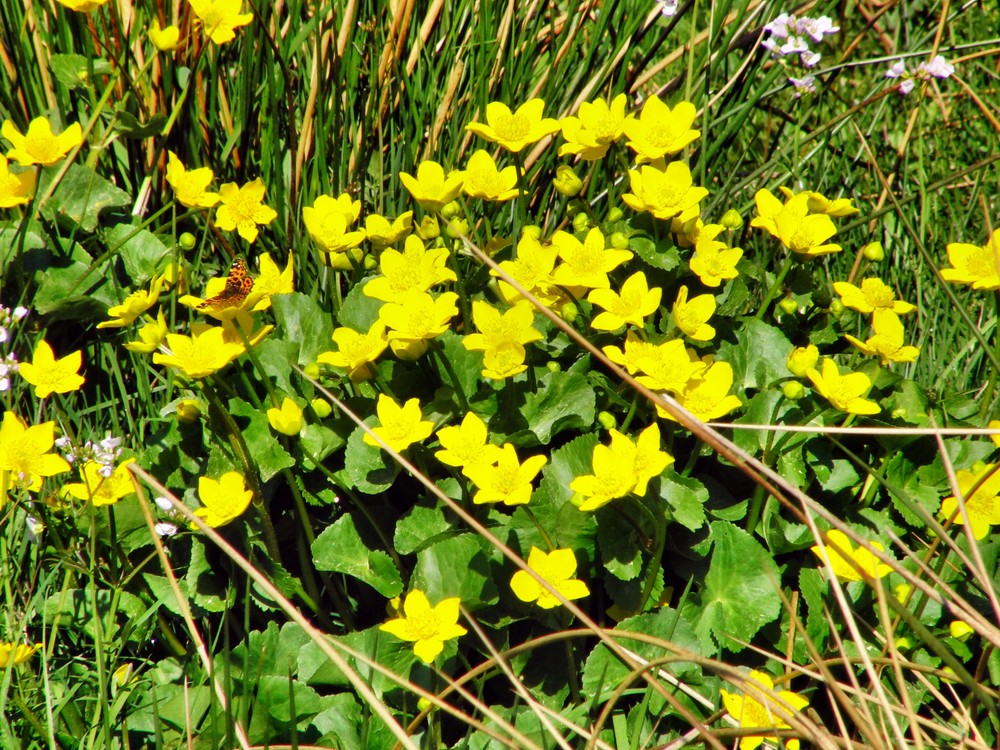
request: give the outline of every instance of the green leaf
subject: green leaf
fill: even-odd
[[[399,554],[412,554],[435,542],[441,535],[457,533],[455,522],[447,517],[454,515],[447,512],[443,506],[435,502],[433,505],[417,504],[407,511],[397,523],[394,538],[394,545]]]
[[[551,453],[550,459],[543,468],[541,481],[532,496],[530,507],[533,518],[516,509],[513,517],[514,525],[523,549],[528,549],[532,543],[540,547],[545,543],[538,531],[538,526],[547,529],[555,546],[564,548],[585,549],[593,556],[596,527],[594,514],[580,510],[569,501],[573,494],[569,487],[575,477],[592,472],[592,452],[599,439],[595,433],[589,433],[575,439]]]
[[[318,711],[320,704],[320,696],[313,688],[288,676],[279,676],[263,675],[256,684],[257,706],[265,707],[271,718],[284,724],[288,724],[313,715]]]
[[[50,253],[41,252],[46,245],[45,237],[41,232],[41,226],[34,222],[22,230],[19,223],[9,222],[0,222],[0,277],[7,277],[7,266],[15,261],[19,254],[25,261],[25,267],[27,271],[37,270],[41,267],[48,267],[52,265],[52,258]],[[34,260],[29,263],[29,258]]]
[[[116,132],[127,138],[143,139],[160,135],[167,120],[166,114],[159,112],[153,114],[145,123],[141,122],[121,105],[116,105],[116,119],[114,128]]]
[[[337,641],[365,656],[370,660],[398,675],[407,675],[417,660],[412,651],[412,643],[399,640],[376,626],[337,637]],[[311,685],[325,685],[346,687],[350,684],[346,676],[323,652],[315,642],[304,644],[299,654],[299,678]],[[358,673],[379,698],[387,691],[399,689],[395,681],[355,659],[341,652],[349,667]],[[443,654],[437,658],[436,664],[442,665],[445,660],[457,652],[457,638],[445,642]]]
[[[110,296],[112,291],[108,278],[111,274],[109,263],[100,264],[92,270],[87,263],[75,262],[67,267],[52,267],[40,274],[39,287],[33,301],[34,311],[50,316],[54,320],[68,319],[80,322],[106,319],[109,306],[118,304],[118,300]]]
[[[313,557],[317,569],[338,572],[351,576],[368,584],[385,597],[390,598],[397,596],[403,591],[402,580],[389,555],[383,551],[368,548],[361,539],[351,514],[345,514],[332,525],[328,527],[317,537],[312,546]]]
[[[321,462],[327,457],[345,445],[346,441],[343,436],[324,425],[318,424],[307,424],[300,435],[301,442],[303,450],[308,451],[312,458]],[[310,471],[314,466],[311,460],[303,460],[303,468]]]
[[[807,442],[805,448],[806,464],[816,477],[823,489],[832,493],[836,493],[849,487],[853,487],[861,480],[851,461],[844,458],[834,458],[830,444],[824,440],[813,439]]]
[[[781,608],[779,571],[772,558],[753,537],[730,523],[717,521],[710,524],[713,544],[710,567],[705,579],[705,587],[701,597],[701,613],[695,619],[697,632],[706,646],[714,640],[721,646],[737,653],[745,647],[735,639],[748,642],[764,626],[777,618]]]
[[[626,521],[621,512],[613,509],[602,509],[598,512],[597,535],[597,542],[604,568],[612,575],[623,581],[630,581],[639,576],[643,568],[643,550],[634,528]]]
[[[347,486],[352,486],[357,490],[366,494],[378,494],[390,488],[399,472],[399,466],[379,447],[373,447],[362,441],[365,433],[361,428],[357,428],[350,434],[345,452],[345,466],[343,473],[347,479]],[[373,424],[376,418],[372,417],[368,421]]]
[[[339,325],[348,327],[360,333],[366,333],[377,319],[379,310],[384,303],[363,294],[363,288],[368,279],[364,279],[351,288],[337,316]]]
[[[489,563],[483,548],[486,543],[477,534],[464,533],[435,543],[419,551],[410,586],[425,592],[433,605],[448,597],[459,597],[463,605],[472,611],[497,600],[497,590],[492,578]]]
[[[295,359],[295,344],[284,336],[276,336],[272,333],[254,348],[254,353],[266,375],[273,380],[276,389],[288,394],[293,394],[298,391],[292,382],[292,371],[290,364]]]
[[[660,497],[666,501],[671,510],[672,516],[676,521],[690,530],[695,531],[703,526],[705,522],[705,504],[709,498],[709,493],[703,484],[696,479],[682,476],[673,471],[667,470],[660,478]]]
[[[272,304],[276,322],[283,334],[282,339],[290,344],[291,358],[285,362],[285,367],[290,369],[289,362],[295,362],[302,367],[315,361],[318,354],[333,349],[331,319],[310,296],[299,293],[273,295]]]
[[[145,284],[154,274],[161,261],[170,251],[153,232],[124,223],[115,225],[104,233],[102,239],[110,250],[118,254],[124,265],[126,273],[134,286]]]
[[[113,73],[113,67],[108,61],[101,59],[92,59],[76,54],[53,54],[49,62],[52,72],[56,79],[70,90],[79,89],[86,89],[92,85],[96,77],[106,76]]]
[[[86,233],[93,233],[98,226],[100,213],[105,209],[129,206],[132,202],[131,196],[100,175],[90,168],[74,164],[68,170],[50,198],[42,207],[42,215],[49,220],[57,221],[72,228],[77,227]],[[44,171],[39,179],[38,191],[40,195],[47,187],[41,184],[46,181]]]
[[[802,568],[799,574],[799,588],[807,607],[806,622],[806,632],[818,649],[822,647],[829,635],[829,624],[824,609],[824,600],[828,590],[828,584],[816,567]]]
[[[574,429],[587,429],[592,425],[596,415],[596,398],[593,388],[585,376],[577,373],[557,372],[549,374],[539,385],[538,392],[527,394],[521,412],[531,431],[542,445],[549,443],[553,435],[565,430]]]
[[[725,341],[720,344],[717,353],[717,358],[729,362],[734,369],[734,384],[736,391],[750,388],[762,390],[775,385],[780,381],[790,376],[786,366],[786,360],[793,347],[791,343],[781,331],[754,318],[743,318],[736,333],[737,343]]]
[[[363,726],[361,706],[352,694],[340,693],[335,695],[325,696],[321,709],[312,720],[312,725],[322,736],[318,745],[324,747],[335,747],[344,750],[366,750],[366,746],[361,737],[361,730]]]
[[[629,248],[635,252],[638,257],[651,267],[669,271],[680,265],[681,259],[679,250],[668,237],[656,242],[645,236],[632,236],[629,241]]]
[[[434,357],[433,362],[442,382],[461,389],[467,400],[475,395],[480,385],[480,375],[482,367],[482,355],[478,352],[469,351],[461,343],[463,337],[449,329],[437,339],[443,350],[442,356]]]

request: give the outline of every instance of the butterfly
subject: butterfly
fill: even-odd
[[[226,285],[222,292],[198,305],[198,309],[212,308],[221,309],[240,306],[252,290],[254,283],[253,279],[249,276],[245,261],[238,256],[233,262],[226,280]]]

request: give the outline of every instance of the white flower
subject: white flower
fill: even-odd
[[[885,77],[890,78],[899,78],[907,76],[907,70],[905,64],[901,59],[893,64],[885,74]]]
[[[800,56],[800,60],[803,66],[807,68],[815,67],[819,62],[821,58],[821,54],[809,51],[803,51]]]
[[[950,77],[955,71],[954,66],[948,63],[943,56],[937,55],[929,62],[918,65],[914,76],[926,81],[931,77],[942,79]]]
[[[769,23],[764,26],[764,30],[773,36],[783,38],[788,36],[790,23],[794,25],[794,18],[785,13],[782,13]]]
[[[25,317],[29,313],[28,309],[22,306],[17,306],[13,311],[12,317],[15,321],[19,321]]]
[[[789,77],[789,81],[796,90],[795,94],[796,98],[800,97],[803,93],[813,93],[816,91],[815,82],[815,77],[811,75],[807,75],[802,78],[798,78]]]
[[[166,522],[159,522],[155,524],[154,529],[159,536],[164,537],[168,537],[177,533],[178,527],[172,523]]]
[[[816,42],[822,41],[824,35],[831,35],[840,31],[839,27],[833,25],[832,20],[826,16],[822,16],[816,19],[806,17],[800,18],[795,28],[799,34],[807,34]]]
[[[657,4],[661,6],[661,14],[666,17],[671,17],[677,14],[679,0],[657,0]]]
[[[906,79],[901,82],[898,87],[898,90],[901,95],[906,95],[910,93],[915,86],[915,81],[912,79]]]

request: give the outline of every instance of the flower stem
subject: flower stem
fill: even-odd
[[[762,320],[770,305],[784,285],[784,282],[791,268],[793,261],[793,257],[790,253],[786,258],[785,262],[774,282],[769,289],[755,317],[758,320]]]

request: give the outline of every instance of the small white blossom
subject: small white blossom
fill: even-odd
[[[924,80],[928,80],[932,77],[943,79],[950,77],[955,71],[954,66],[948,63],[943,56],[937,55],[929,62],[919,64],[915,72],[914,77]]]
[[[159,496],[154,499],[155,504],[163,511],[169,513],[173,513],[173,504],[167,497]]]
[[[154,529],[159,536],[164,537],[168,537],[177,533],[178,527],[172,523],[166,522],[159,522],[155,524]]]
[[[14,321],[19,321],[29,314],[29,310],[22,306],[18,306],[13,309],[12,317]]]
[[[787,80],[792,84],[796,91],[795,95],[797,99],[804,93],[813,93],[816,91],[815,82],[815,77],[811,75],[807,75],[801,78],[795,78],[791,77]]]
[[[35,544],[39,543],[41,536],[46,528],[44,523],[38,520],[35,516],[26,515],[27,537],[30,543]]]
[[[803,66],[807,68],[815,67],[819,62],[821,58],[821,54],[811,51],[805,51],[799,56]]]
[[[839,32],[839,27],[833,25],[832,20],[826,16],[822,16],[816,19],[806,17],[801,17],[796,25],[796,29],[799,34],[807,34],[816,42],[820,42],[825,35],[831,35]]]
[[[893,64],[885,74],[885,77],[890,78],[899,78],[907,76],[907,70],[905,64],[901,59]]]
[[[679,0],[657,0],[657,4],[661,6],[661,14],[666,17],[671,17],[677,14]]]

